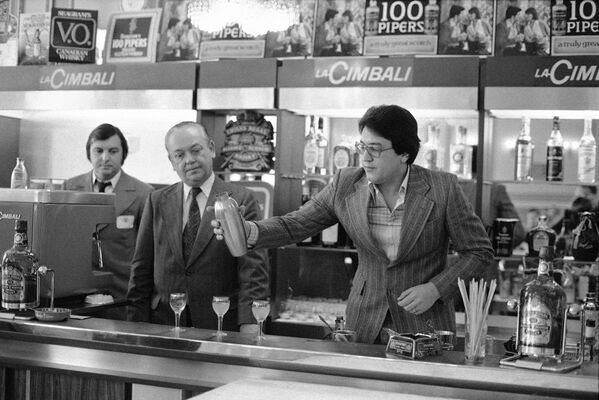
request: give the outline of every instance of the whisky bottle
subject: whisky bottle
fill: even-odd
[[[457,130],[457,136],[456,143],[450,145],[450,152],[451,156],[450,163],[450,172],[453,173],[462,179],[472,179],[472,163],[473,147],[466,144],[467,130],[464,126],[459,126]]]
[[[304,174],[315,174],[318,160],[318,148],[316,142],[316,134],[314,124],[314,116],[310,116],[310,124],[307,135],[305,137],[303,158],[304,160]]]
[[[20,157],[17,157],[15,166],[11,174],[11,188],[21,188],[25,189],[29,187],[29,182],[28,173],[24,163],[24,159]]]
[[[4,253],[1,266],[2,284],[2,299],[1,303],[2,307],[8,309],[23,310],[29,308],[34,308],[39,305],[38,280],[37,270],[39,266],[38,257],[28,248],[27,227],[27,221],[23,220],[16,220],[13,246]]]
[[[319,116],[318,121],[318,127],[316,133],[317,157],[316,173],[322,175],[327,175],[328,167],[328,140],[324,131],[323,126],[323,118]]]
[[[377,0],[370,0],[369,5],[365,11],[365,36],[372,36],[377,35],[378,31],[378,25],[380,9],[377,4]]]
[[[552,6],[552,36],[561,36],[566,34],[567,14],[567,7],[563,4],[563,0],[556,0],[556,4]]]
[[[598,304],[595,296],[595,292],[588,292],[583,304],[584,318],[585,323],[584,330],[584,337],[585,355],[588,351],[591,360],[595,360],[597,356],[594,350],[596,346],[599,314],[599,304]]]
[[[565,347],[564,338],[564,326],[566,319],[566,295],[562,287],[557,284],[550,275],[552,270],[553,256],[551,247],[544,246],[540,250],[540,256],[537,273],[537,277],[524,286],[520,294],[520,306],[518,326],[518,344],[520,354],[535,357],[561,358]]]
[[[539,256],[539,252],[542,247],[549,247],[553,250],[556,239],[556,234],[554,230],[547,226],[547,216],[541,215],[538,220],[538,224],[528,232],[526,238],[529,250],[529,257],[535,257]]]
[[[546,165],[546,181],[563,181],[563,138],[560,131],[560,126],[559,117],[555,116],[553,119],[553,126],[551,134],[547,142]]]
[[[579,142],[578,151],[578,181],[586,183],[595,183],[596,167],[596,141],[593,136],[591,128],[592,124],[592,119],[585,119],[584,124],[584,129],[583,134]]]
[[[521,130],[516,142],[515,174],[515,181],[532,181],[532,169],[534,144],[530,135],[530,119],[527,117],[523,117]]]
[[[429,4],[425,7],[424,12],[425,16],[424,25],[424,30],[425,34],[431,35],[435,35],[438,33],[439,19],[439,5],[437,5],[437,0],[429,0]]]
[[[599,253],[599,230],[596,223],[595,217],[595,213],[586,211],[578,214],[580,218],[580,222],[573,231],[572,248],[572,254],[576,261],[585,261],[590,262],[595,261]]]

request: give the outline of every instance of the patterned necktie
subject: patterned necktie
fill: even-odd
[[[190,254],[191,254],[195,240],[201,221],[201,217],[199,207],[196,198],[201,191],[201,189],[195,187],[191,189],[190,194],[191,200],[189,208],[188,219],[183,232],[183,253],[185,262],[187,262]]]
[[[106,182],[98,181],[96,181],[98,186],[99,192],[105,192],[106,187],[112,185],[110,181]]]

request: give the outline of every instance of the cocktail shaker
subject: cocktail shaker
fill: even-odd
[[[217,194],[214,208],[216,220],[219,222],[224,232],[224,237],[226,245],[233,256],[238,257],[247,253],[247,239],[243,220],[237,203],[234,198],[230,197],[228,192]]]

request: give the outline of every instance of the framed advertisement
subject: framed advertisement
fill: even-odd
[[[105,54],[105,62],[109,63],[128,62],[155,62],[156,56],[156,49],[158,26],[162,9],[149,9],[132,12],[119,13],[111,15],[106,37]]]

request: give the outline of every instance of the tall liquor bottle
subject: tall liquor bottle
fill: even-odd
[[[537,257],[542,247],[550,247],[553,251],[556,239],[556,233],[554,230],[547,226],[547,217],[542,214],[539,218],[537,226],[531,229],[527,234],[526,240],[528,244],[530,257]]]
[[[440,169],[439,151],[438,138],[438,128],[434,124],[430,124],[427,128],[427,140],[422,146],[420,151],[422,154],[422,160],[421,162],[424,167],[432,170],[436,170]]]
[[[316,173],[322,175],[327,175],[328,167],[328,140],[323,128],[323,118],[319,116],[318,121],[318,127],[316,133],[317,157]]]
[[[595,350],[596,348],[597,337],[599,326],[599,305],[596,299],[595,292],[588,292],[583,304],[584,316],[585,323],[584,330],[585,353],[588,351],[591,360],[596,359],[597,355]]]
[[[515,174],[515,181],[532,181],[532,169],[534,144],[530,135],[530,119],[527,117],[523,117],[521,130],[516,142]]]
[[[466,144],[467,130],[464,126],[459,126],[457,130],[457,136],[456,143],[450,145],[450,152],[451,156],[450,163],[450,172],[455,174],[462,179],[472,179],[472,163],[473,147]]]
[[[584,129],[583,134],[579,142],[578,151],[578,181],[586,183],[595,183],[596,167],[596,141],[593,136],[591,128],[592,124],[592,119],[585,119],[584,124]]]
[[[27,221],[23,220],[16,220],[13,246],[4,253],[1,266],[2,284],[2,297],[1,306],[7,309],[24,309],[37,307],[39,304],[39,299],[37,277],[37,271],[39,266],[38,257],[28,248],[27,227]]]
[[[20,157],[17,157],[15,166],[11,174],[11,188],[21,188],[26,189],[29,185],[29,179],[27,170],[24,163],[24,159]]]
[[[310,116],[310,124],[307,135],[305,137],[303,158],[304,160],[304,174],[315,174],[318,160],[318,149],[316,141],[316,133],[314,123],[314,116]]]
[[[553,261],[552,247],[542,247],[537,272],[537,277],[525,285],[520,294],[520,308],[518,326],[518,344],[520,354],[535,357],[543,357],[560,358],[565,347],[564,338],[564,326],[566,319],[566,295],[562,287],[557,284],[550,275]]]
[[[563,138],[560,131],[560,124],[558,115],[553,117],[553,126],[551,134],[547,141],[546,180],[549,181],[563,181]]]
[[[366,9],[365,14],[365,35],[370,36],[377,35],[378,31],[378,24],[380,9],[377,4],[377,0],[370,0],[369,5]]]

